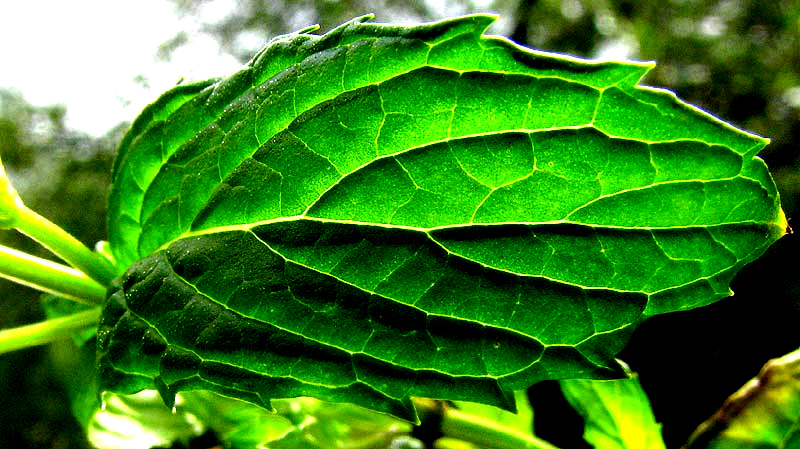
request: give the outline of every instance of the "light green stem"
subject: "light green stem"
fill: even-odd
[[[0,276],[21,284],[46,292],[66,297],[75,301],[91,305],[98,305],[105,299],[106,288],[79,271],[69,267],[43,259],[0,245]]]
[[[440,430],[444,436],[471,443],[483,449],[558,449],[557,447],[544,440],[538,438],[533,435],[525,434],[494,421],[467,413],[433,400],[415,398],[414,403],[421,417],[425,420],[425,415],[435,414],[440,421]]]
[[[443,412],[442,432],[447,436],[469,442],[484,449],[558,449],[551,444],[534,436],[523,434],[513,429],[500,425],[494,421],[468,414],[453,408],[448,408]]]
[[[84,273],[101,284],[107,286],[116,276],[115,269],[107,259],[98,253],[92,251],[71,235],[61,228],[27,207],[21,204],[14,225],[17,229],[35,240],[78,270]]]
[[[92,251],[64,230],[27,207],[22,200],[8,177],[1,160],[0,163],[0,229],[15,228],[38,242],[72,266],[103,285],[107,287],[116,276],[116,272],[113,264],[102,255]]]
[[[90,310],[59,318],[49,320],[42,322],[0,331],[0,354],[24,348],[48,343],[69,337],[79,330],[94,326],[98,322],[101,311],[99,307]]]

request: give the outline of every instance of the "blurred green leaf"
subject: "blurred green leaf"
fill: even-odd
[[[42,294],[40,300],[47,319],[52,319],[72,315],[79,312],[90,310],[93,306],[86,305],[81,303],[51,294]],[[72,338],[75,343],[79,348],[94,338],[97,332],[97,327],[88,327],[75,332]]]
[[[152,446],[170,446],[176,443],[186,444],[208,429],[227,447],[237,449],[251,449],[255,447],[323,449],[373,449],[389,447],[392,441],[410,433],[411,425],[398,419],[349,404],[326,403],[312,398],[279,399],[273,401],[274,412],[252,404],[206,391],[187,391],[177,395],[175,409],[166,408],[156,391],[147,390],[134,395],[103,394],[103,407],[85,397],[83,414],[91,409],[87,425],[89,439],[99,449],[148,449]]]
[[[584,419],[585,423],[584,439],[598,449],[666,449],[661,436],[661,426],[655,420],[649,401],[636,376],[632,374],[629,378],[605,381],[572,379],[560,381],[561,388],[568,401]]]
[[[272,401],[279,414],[289,418],[295,426],[281,438],[272,441],[267,445],[271,449],[292,449],[296,448],[319,449],[377,449],[390,447],[393,441],[406,439],[411,431],[411,424],[385,414],[375,412],[352,404],[323,402],[313,398],[298,398]]]
[[[181,392],[178,411],[193,415],[212,429],[221,441],[237,449],[246,449],[258,447],[267,447],[271,449],[294,448],[317,449],[335,449],[339,448],[358,449],[387,448],[393,440],[408,434],[411,430],[410,424],[392,417],[349,404],[330,403],[307,397],[272,400],[274,412],[243,401],[204,391]]]
[[[180,394],[181,400],[177,410],[181,412],[190,413],[213,430],[218,439],[236,449],[247,449],[257,447],[263,443],[277,439],[293,429],[293,424],[288,418],[249,403],[215,394],[207,391],[188,391]]]
[[[455,401],[456,407],[463,412],[483,418],[492,421],[526,435],[533,435],[533,426],[534,412],[528,399],[526,391],[521,390],[513,392],[517,406],[517,412],[513,413],[499,408],[471,402],[459,401]]]
[[[104,392],[101,409],[96,412],[89,423],[87,431],[90,442],[98,449],[148,449],[154,446],[170,446],[175,442],[181,442],[186,446],[191,439],[203,433],[204,425],[190,414],[174,411],[166,407],[156,391],[148,390],[132,395],[120,395]]]
[[[728,398],[718,412],[698,428],[691,437],[687,447],[691,449],[794,449],[800,447],[800,349],[780,358],[769,361],[757,376]]]

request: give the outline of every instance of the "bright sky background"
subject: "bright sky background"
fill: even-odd
[[[206,4],[197,17],[181,18],[175,13],[173,3],[165,0],[0,0],[0,88],[15,88],[31,103],[40,106],[60,103],[67,105],[67,126],[99,136],[120,122],[133,120],[144,107],[183,78],[188,81],[228,75],[240,66],[232,56],[220,54],[219,46],[210,36],[197,32],[200,20],[213,21],[221,18],[235,6],[235,0],[215,0]],[[161,45],[181,31],[195,32],[188,43],[173,53],[171,61],[157,61],[156,54]],[[616,48],[608,48],[601,56],[619,56]],[[506,24],[498,22],[494,32],[502,34]],[[480,9],[487,2],[483,0],[473,0]],[[136,82],[137,77],[143,78],[147,83]]]
[[[202,79],[229,74],[240,65],[232,58],[220,54],[218,45],[208,36],[198,35],[173,55],[172,61],[158,63],[155,56],[159,46],[181,30],[195,30],[199,26],[190,19],[181,19],[174,12],[173,4],[164,0],[26,0],[0,2],[0,86],[18,89],[30,103],[37,105],[61,103],[67,105],[67,126],[100,136],[119,122],[134,119],[141,109],[183,77],[189,80]],[[208,14],[221,14],[232,1],[220,0]],[[139,74],[147,80],[147,87],[134,81]]]

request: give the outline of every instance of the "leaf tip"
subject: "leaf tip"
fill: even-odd
[[[793,234],[793,230],[791,227],[783,209],[784,208],[779,208],[776,222],[774,228],[773,236],[776,240],[781,237],[788,235]]]
[[[154,379],[154,382],[157,390],[163,401],[166,406],[171,409],[175,407],[176,401],[176,391],[170,388],[163,380],[160,375]]]
[[[350,22],[353,23],[363,23],[368,22],[374,20],[376,16],[375,13],[368,13],[361,16],[353,18]]]
[[[400,402],[400,406],[397,410],[399,413],[392,412],[391,414],[409,422],[415,425],[421,425],[421,418],[419,414],[418,410],[416,406],[415,400],[410,397],[404,397]]]
[[[517,414],[518,410],[517,402],[515,396],[514,391],[512,390],[501,389],[501,401],[498,405],[501,409],[512,413]]]

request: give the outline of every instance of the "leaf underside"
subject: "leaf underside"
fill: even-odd
[[[676,99],[671,92],[636,85],[651,64],[587,61],[520,48],[506,39],[482,36],[494,18],[480,15],[409,27],[369,23],[363,16],[320,36],[301,32],[273,39],[244,69],[228,78],[178,86],[143,111],[119,147],[109,204],[109,237],[116,260],[127,270],[112,288],[100,327],[98,349],[103,388],[123,393],[158,387],[168,402],[178,390],[205,389],[268,406],[270,398],[304,396],[354,403],[414,420],[411,396],[473,401],[514,409],[511,391],[548,378],[614,378],[622,374],[613,358],[646,316],[701,306],[727,296],[733,275],[784,233],[784,222],[775,185],[757,154],[768,140],[738,130]]]

